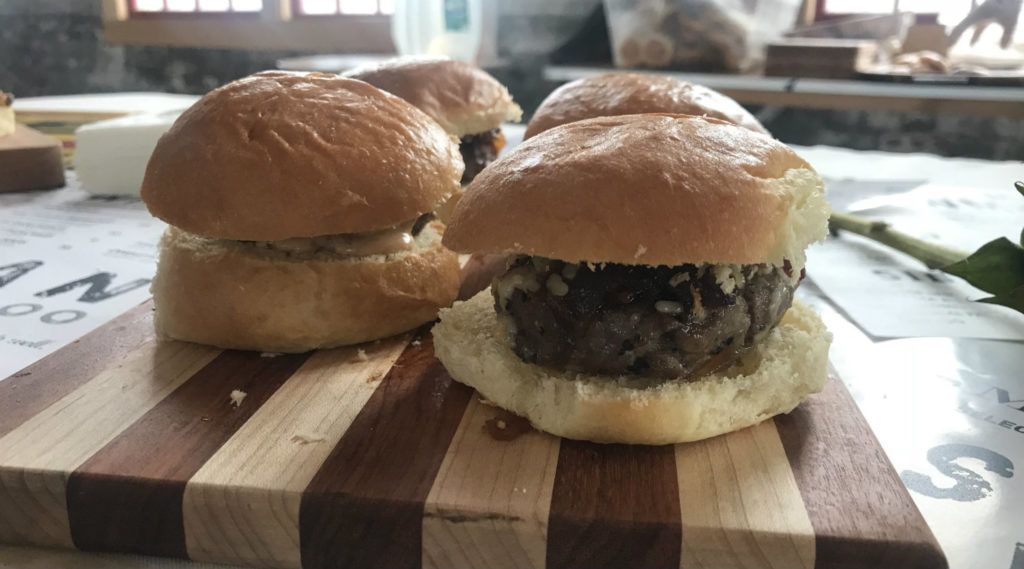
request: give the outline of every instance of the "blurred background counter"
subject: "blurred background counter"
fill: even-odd
[[[472,56],[508,86],[528,115],[561,82],[620,66],[685,73],[681,76],[721,90],[751,108],[778,139],[798,145],[826,144],[864,150],[919,151],[942,155],[1007,160],[1024,158],[1024,126],[1020,69],[1023,64],[1024,27],[1018,26],[1007,49],[1001,49],[999,26],[989,25],[971,48],[972,27],[953,48],[945,49],[946,34],[971,11],[971,0],[914,1],[772,0],[582,0],[502,2],[464,2],[480,24],[470,26]],[[397,52],[390,25],[411,3],[368,0],[86,0],[70,3],[57,0],[7,0],[0,5],[0,87],[20,97],[122,91],[200,94],[240,76],[275,67],[336,71]],[[465,47],[430,44],[407,25],[403,36],[418,47],[454,53]],[[937,57],[919,57],[921,49],[938,50]]]

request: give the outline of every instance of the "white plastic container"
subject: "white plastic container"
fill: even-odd
[[[394,13],[392,19],[392,36],[400,55],[441,55],[468,62],[481,63],[480,53],[485,24],[485,0],[395,0]]]

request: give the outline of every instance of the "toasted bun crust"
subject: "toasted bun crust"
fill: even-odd
[[[785,145],[764,135],[713,119],[679,115],[631,115],[583,120],[556,128],[530,139],[487,167],[467,188],[452,217],[444,238],[446,246],[460,252],[493,253],[525,253],[563,260],[673,266],[688,263],[782,264],[785,258],[802,267],[805,246],[826,236],[829,210],[824,198],[823,182],[810,166]]]
[[[385,257],[347,258],[317,257],[294,261],[261,254],[232,241],[205,239],[170,227],[161,240],[158,270],[152,286],[156,311],[155,326],[160,336],[228,348],[291,353],[358,343],[390,336],[433,320],[441,306],[448,306],[457,296],[461,273],[456,255],[440,246],[440,224],[432,224],[417,236],[417,250]]]
[[[404,101],[362,82],[330,75],[265,72],[236,81],[207,94],[180,117],[158,143],[148,165],[142,187],[142,197],[154,215],[189,232],[210,237],[241,240],[271,240],[365,231],[390,227],[431,210],[458,189],[463,165],[457,145],[432,119]]]
[[[536,428],[563,437],[597,442],[659,445],[704,439],[753,425],[780,413],[788,413],[810,394],[821,391],[827,376],[827,354],[831,336],[815,313],[797,300],[769,336],[733,368],[692,382],[672,381],[637,386],[634,378],[565,373],[521,361],[511,349],[507,332],[497,319],[489,290],[441,312],[441,320],[433,329],[436,355],[455,380],[475,388],[487,401],[527,418]]]
[[[526,139],[559,125],[595,117],[653,113],[667,113],[705,116],[726,121],[760,133],[768,132],[756,118],[731,98],[704,86],[691,84],[671,77],[650,74],[630,73],[610,73],[567,83],[555,90],[545,99],[532,118],[524,135]]]
[[[522,110],[513,101],[507,89],[485,71],[469,63],[439,57],[412,56],[392,59],[383,63],[359,68],[346,72],[344,76],[364,81],[404,99],[435,119],[450,134],[459,137],[498,128],[503,121],[520,121]]]

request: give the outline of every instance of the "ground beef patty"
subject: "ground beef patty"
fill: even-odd
[[[785,269],[768,265],[694,265],[652,267],[614,264],[570,264],[538,257],[520,256],[510,259],[508,271],[494,280],[492,287],[497,313],[506,315],[513,336],[515,353],[526,362],[572,371],[660,378],[696,378],[728,365],[778,323],[792,302],[794,283],[788,263]]]
[[[504,137],[499,128],[483,132],[464,136],[460,140],[460,149],[465,165],[465,170],[461,182],[463,184],[467,184],[489,164],[495,160],[504,144]]]

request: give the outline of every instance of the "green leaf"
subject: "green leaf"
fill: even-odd
[[[1001,298],[1005,295],[1016,294],[1024,284],[1024,248],[1004,237],[989,242],[965,259],[944,267],[943,271],[962,278],[977,288],[996,295],[992,298]]]
[[[977,301],[992,304],[996,304],[1008,307],[1024,313],[1024,284],[1009,293],[981,299]]]

